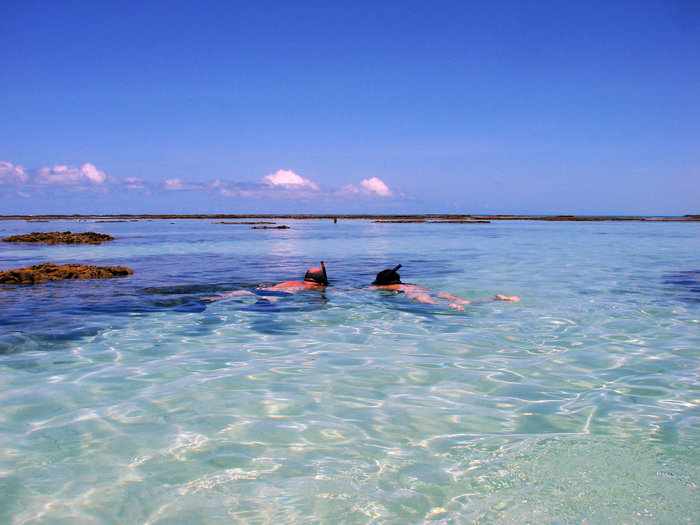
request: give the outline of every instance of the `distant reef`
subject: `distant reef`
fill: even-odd
[[[393,219],[391,220],[383,219],[381,220],[374,220],[373,223],[395,224],[418,223],[443,224],[487,224],[491,222],[490,220],[476,219],[442,219],[438,220],[416,219]]]
[[[219,221],[214,223],[215,224],[241,225],[273,225],[277,223],[268,221]]]
[[[287,225],[282,225],[270,226],[264,225],[266,226],[251,226],[251,229],[289,229],[291,228]]]
[[[562,214],[554,215],[532,214],[429,214],[406,214],[384,215],[359,214],[217,214],[116,214],[114,215],[0,215],[0,220],[28,220],[32,221],[55,220],[69,220],[81,222],[100,220],[127,220],[131,221],[154,220],[191,220],[196,219],[230,221],[239,221],[251,219],[263,221],[278,220],[344,220],[377,220],[410,222],[414,221],[423,222],[439,221],[447,223],[465,221],[548,221],[571,222],[626,221],[655,222],[700,222],[700,214],[689,214],[680,216],[604,215],[580,215]]]
[[[71,231],[66,231],[62,232],[33,232],[28,234],[16,235],[3,238],[3,242],[28,243],[57,244],[100,244],[104,242],[114,240],[114,237],[106,234],[91,232],[72,233]]]
[[[100,279],[129,276],[133,274],[133,270],[127,267],[119,266],[97,266],[77,264],[62,264],[46,263],[29,267],[0,271],[0,284],[35,284],[50,281],[69,279]]]

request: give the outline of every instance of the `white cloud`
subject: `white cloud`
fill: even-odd
[[[90,163],[85,163],[79,167],[63,165],[55,165],[52,167],[43,167],[38,170],[34,181],[40,184],[59,185],[80,185],[84,184],[98,186],[104,184],[107,180],[107,175],[104,171],[100,170],[94,165]]]
[[[234,183],[227,182],[220,179],[216,179],[208,184],[208,189],[226,197],[238,197],[247,196],[247,192],[242,190]]]
[[[0,191],[6,190],[15,194],[28,197],[34,194],[44,192],[51,187],[59,187],[71,192],[76,191],[108,192],[112,189],[138,190],[149,194],[158,187],[163,191],[201,191],[228,197],[248,199],[273,199],[300,200],[312,198],[331,198],[392,197],[394,193],[385,182],[377,177],[366,178],[357,184],[349,184],[337,189],[323,189],[313,180],[303,177],[291,170],[280,169],[263,177],[257,182],[249,182],[224,179],[216,179],[205,182],[194,182],[184,178],[172,178],[151,182],[138,177],[114,178],[88,161],[77,167],[64,164],[57,164],[30,170],[7,161],[0,161]]]
[[[7,161],[0,161],[0,183],[23,184],[28,181],[29,177],[25,170],[22,166],[13,164]]]
[[[373,177],[371,178],[362,180],[360,185],[363,189],[369,193],[382,197],[388,197],[392,196],[392,192],[386,184],[382,180],[377,177]]]
[[[102,184],[106,181],[107,177],[106,173],[100,170],[94,165],[90,163],[84,163],[80,168],[81,175],[88,179],[91,183],[96,184]]]
[[[264,184],[275,187],[281,187],[287,189],[310,189],[315,191],[319,191],[319,185],[309,179],[302,177],[291,170],[285,170],[281,169],[272,174],[263,177]]]
[[[343,196],[356,195],[360,193],[361,193],[360,189],[356,186],[352,184],[349,184],[344,186],[336,193],[339,195]]]
[[[181,179],[182,178],[173,178],[163,181],[162,186],[165,190],[170,191],[177,191],[181,190],[192,191],[197,191],[208,190],[212,189],[210,184],[205,183],[201,182],[193,182]]]
[[[363,179],[359,185],[349,184],[344,186],[339,190],[335,191],[333,195],[344,197],[368,196],[377,197],[392,197],[394,193],[383,180],[377,177],[370,177],[372,178]]]
[[[135,177],[128,177],[123,180],[124,186],[128,189],[141,189],[145,187],[145,183],[142,179]]]
[[[185,189],[185,184],[181,179],[177,178],[171,179],[166,179],[163,184],[164,188],[167,190],[180,190]]]

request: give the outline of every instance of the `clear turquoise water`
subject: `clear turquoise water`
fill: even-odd
[[[0,235],[37,230],[89,230],[113,233],[119,239],[103,246],[0,246],[0,269],[51,260],[131,265],[137,273],[132,278],[0,288],[0,523],[130,524],[265,523],[700,523],[700,227],[696,224],[583,223],[495,223],[487,225],[384,225],[361,222],[289,221],[290,231],[264,231],[200,221],[133,223],[0,223]],[[520,304],[484,303],[458,313],[375,294],[364,287],[378,269],[401,262],[403,279],[479,299],[499,292],[521,295]],[[237,298],[205,305],[200,298],[224,291],[301,276],[305,266],[325,259],[335,286],[325,293],[284,298],[272,305]]]

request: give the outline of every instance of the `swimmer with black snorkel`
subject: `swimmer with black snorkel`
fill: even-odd
[[[255,293],[249,290],[237,290],[226,292],[216,296],[205,298],[205,300],[212,301],[217,301],[230,298],[249,296],[255,296],[274,303],[280,293],[284,295],[310,291],[316,291],[323,292],[329,284],[325,263],[322,260],[319,267],[313,267],[308,269],[305,273],[303,281],[285,281],[269,286],[261,286],[257,288]],[[271,296],[265,294],[265,292],[273,292]]]
[[[279,291],[291,293],[295,293],[303,291],[323,291],[329,284],[325,264],[322,260],[319,267],[313,267],[308,269],[305,274],[303,281],[284,281],[272,286],[260,288],[260,290],[267,291]]]
[[[400,264],[391,269],[386,269],[379,272],[372,284],[373,289],[389,292],[402,293],[410,299],[419,303],[435,305],[439,304],[439,299],[447,301],[449,308],[459,311],[464,311],[464,306],[473,303],[466,299],[447,292],[434,292],[426,288],[413,284],[403,283],[398,272],[402,265]],[[518,296],[512,296],[497,294],[491,300],[498,301],[517,302],[521,300]]]

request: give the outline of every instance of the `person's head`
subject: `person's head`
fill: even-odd
[[[329,283],[327,277],[325,265],[322,260],[319,267],[313,267],[308,269],[304,277],[304,281],[308,282],[312,282],[320,285],[327,286]]]
[[[400,264],[392,269],[386,269],[378,273],[373,283],[372,284],[376,286],[380,286],[397,284],[401,284],[400,276],[398,272],[402,265]]]

